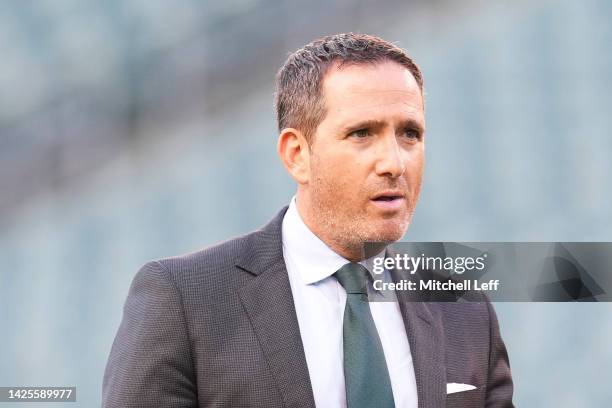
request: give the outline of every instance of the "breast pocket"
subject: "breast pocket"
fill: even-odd
[[[484,407],[484,397],[483,393],[479,388],[471,390],[458,392],[446,395],[446,408],[480,408]]]

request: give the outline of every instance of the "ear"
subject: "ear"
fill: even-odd
[[[310,157],[309,146],[303,133],[296,129],[292,128],[286,128],[281,131],[278,139],[277,150],[282,163],[292,177],[300,184],[307,184],[310,177]]]

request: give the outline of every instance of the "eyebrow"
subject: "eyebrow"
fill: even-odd
[[[346,133],[354,131],[365,128],[379,128],[385,126],[385,121],[374,119],[368,119],[349,125],[344,126],[342,129],[343,133]],[[413,119],[409,118],[401,121],[399,125],[400,128],[406,129],[408,128],[413,129],[422,133],[424,132],[424,128],[421,123]]]

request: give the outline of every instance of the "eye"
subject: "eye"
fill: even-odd
[[[404,130],[403,135],[409,139],[414,140],[419,140],[421,139],[421,135],[419,131],[411,128],[408,128]]]
[[[350,134],[349,132],[349,136],[353,136],[359,138],[364,138],[370,135],[369,130],[370,129],[364,128],[363,129],[359,129],[351,132]]]

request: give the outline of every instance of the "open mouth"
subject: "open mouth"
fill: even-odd
[[[382,196],[374,199],[374,201],[391,201],[403,198],[400,196]]]
[[[402,194],[402,192],[398,190],[387,190],[379,193],[373,196],[372,199],[374,201],[391,201],[395,200],[402,199],[404,198],[404,194]]]
[[[391,211],[396,211],[402,208],[404,202],[405,196],[397,192],[390,191],[381,193],[371,198],[372,203],[381,210],[386,212]]]

